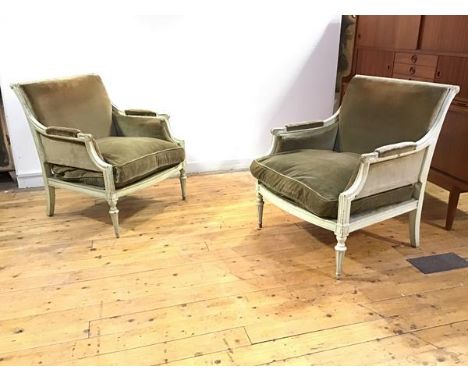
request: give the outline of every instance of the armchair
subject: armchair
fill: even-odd
[[[250,169],[257,182],[258,227],[262,227],[263,206],[265,200],[306,221],[334,232],[336,236],[336,277],[340,279],[346,248],[346,239],[351,232],[404,213],[410,213],[410,240],[412,246],[419,246],[419,229],[425,188],[429,167],[440,130],[451,101],[460,89],[455,86],[357,75],[350,81],[340,109],[331,117],[323,121],[288,124],[284,128],[272,129],[273,144],[269,154],[252,162]]]
[[[53,216],[55,204],[55,188],[59,187],[81,192],[96,197],[105,199],[111,207],[109,211],[116,237],[119,237],[119,228],[117,202],[119,198],[158,182],[175,174],[179,175],[183,200],[186,196],[185,153],[184,142],[172,137],[169,127],[169,115],[138,109],[120,110],[111,104],[103,84],[99,76],[93,74],[67,78],[11,85],[22,105],[31,129],[41,164],[47,200],[47,216]]]

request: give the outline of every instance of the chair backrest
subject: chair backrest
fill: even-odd
[[[357,75],[351,80],[347,88],[340,111],[339,127],[335,147],[336,151],[362,153],[373,152],[377,147],[405,141],[418,141],[430,130],[443,105],[451,86],[427,83]]]
[[[67,78],[20,84],[19,86],[23,91],[37,120],[47,127],[52,126],[68,127],[80,129],[84,133],[90,133],[96,138],[110,136],[112,131],[112,105],[100,77],[96,75],[91,74]]]

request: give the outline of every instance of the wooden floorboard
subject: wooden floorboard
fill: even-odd
[[[45,214],[43,190],[1,192],[0,198],[0,365],[386,365],[468,365],[468,268],[424,276],[407,262],[408,258],[452,251],[468,259],[468,198],[462,194],[453,231],[443,230],[448,193],[429,183],[423,213],[420,249],[408,246],[408,216],[401,216],[351,234],[348,239],[344,278],[338,282],[334,277],[334,234],[299,220],[266,203],[263,230],[256,230],[256,210],[253,178],[246,172],[189,176],[187,201],[180,200],[178,180],[170,179],[121,200],[119,204],[122,236],[119,240],[114,237],[105,202],[64,190],[57,190],[56,216],[48,218]]]

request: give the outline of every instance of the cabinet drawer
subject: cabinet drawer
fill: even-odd
[[[395,63],[393,73],[400,75],[405,75],[415,77],[423,78],[431,81],[434,79],[435,71],[435,67],[415,65],[405,64],[399,63]]]
[[[395,62],[404,64],[413,65],[418,65],[425,66],[436,67],[437,63],[438,56],[430,55],[417,54],[407,53],[395,53]]]
[[[408,80],[419,81],[423,81],[427,82],[430,81],[429,79],[421,77],[414,76],[402,74],[394,73],[393,76],[393,78]]]

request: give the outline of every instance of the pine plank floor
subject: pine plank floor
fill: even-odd
[[[263,230],[256,230],[256,210],[253,178],[246,172],[189,176],[188,201],[181,201],[178,180],[171,179],[121,200],[119,204],[122,237],[115,240],[105,202],[63,190],[57,190],[56,216],[46,217],[44,196],[42,190],[0,192],[0,365],[468,365],[468,268],[424,276],[405,260],[412,257],[452,251],[468,259],[468,197],[462,194],[453,231],[448,232],[443,229],[448,193],[429,183],[423,214],[421,248],[415,249],[408,245],[407,216],[398,217],[351,234],[344,266],[345,276],[339,282],[334,279],[334,234],[296,219],[266,202]]]

